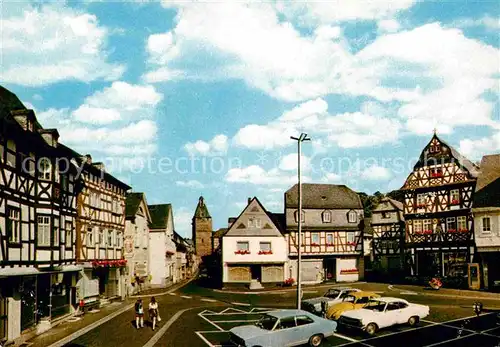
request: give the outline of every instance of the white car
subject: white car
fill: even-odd
[[[342,300],[350,294],[354,292],[358,292],[362,291],[359,289],[348,287],[340,287],[338,288],[330,288],[323,296],[305,300],[301,302],[302,309],[317,315],[321,315],[321,303],[323,302],[328,303],[329,308],[332,305],[342,302]]]
[[[408,324],[413,327],[418,324],[420,320],[428,316],[430,311],[429,306],[410,303],[404,299],[388,297],[380,297],[382,298],[373,299],[363,308],[358,310],[348,311],[342,314],[338,321],[340,328],[352,328],[362,330],[370,335],[374,335],[379,329],[401,324]]]

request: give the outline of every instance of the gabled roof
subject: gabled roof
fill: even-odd
[[[20,100],[16,95],[0,85],[0,119],[6,116],[10,111],[15,110],[26,110],[26,108]]]
[[[345,185],[323,184],[310,184],[306,183],[302,185],[302,207],[305,209],[362,209],[363,207],[361,200],[358,194],[346,186]],[[285,208],[298,208],[298,184],[296,184],[285,192]]]
[[[147,205],[150,212],[151,218],[151,222],[150,229],[163,229],[167,228],[169,219],[171,215],[171,208],[172,208],[171,204],[160,204],[156,205]]]
[[[215,238],[219,238],[223,237],[228,230],[228,228],[221,228],[219,229],[212,234],[212,237]]]
[[[384,198],[380,200],[379,204],[374,208],[372,212],[391,210],[395,209],[401,211],[403,211],[404,208],[403,203],[388,197],[384,197]],[[384,202],[387,202],[393,206],[393,209],[384,208]]]
[[[237,218],[236,220],[227,231],[224,236],[230,237],[237,236],[282,236],[280,228],[275,222],[271,215],[264,207],[258,199],[254,197],[243,210]],[[255,227],[248,228],[246,216],[257,216],[261,221],[261,225],[259,228]]]
[[[209,215],[208,209],[204,201],[204,200],[203,196],[200,196],[198,204],[196,208],[195,213],[193,218],[211,218],[210,213]]]
[[[426,155],[426,149],[436,140],[443,146],[449,148],[451,157],[455,159],[459,166],[463,168],[470,173],[472,177],[477,177],[479,171],[479,167],[471,161],[461,154],[454,148],[434,134],[433,136],[422,152],[417,162],[414,167],[414,170],[421,167],[426,166],[428,162],[434,160],[434,155]]]
[[[483,157],[481,163],[481,170],[476,185],[476,191],[473,198],[473,208],[496,207],[500,207],[500,154],[493,155],[488,155]]]
[[[146,215],[147,220],[151,220],[151,216],[149,211],[145,194],[137,192],[133,192],[131,193],[127,193],[126,198],[126,206],[125,213],[127,219],[134,219],[137,214],[140,207],[142,201],[146,207],[146,211],[143,211]]]

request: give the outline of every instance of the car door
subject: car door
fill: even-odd
[[[402,324],[406,322],[408,318],[405,318],[405,312],[401,305],[403,304],[404,306],[404,303],[400,302],[390,302],[392,303],[388,303],[386,310],[387,311],[388,311],[391,317],[391,321],[395,324]]]
[[[399,316],[400,324],[406,324],[411,316],[415,315],[414,313],[407,303],[401,302],[399,302]]]
[[[281,317],[279,321],[271,334],[272,346],[294,346],[296,342],[300,342],[301,338],[299,330],[296,325],[295,316],[289,316],[285,317]]]
[[[312,318],[305,315],[298,315],[296,318],[296,324],[297,334],[300,338],[301,344],[302,344],[308,341],[310,337],[316,334],[321,333],[320,329],[319,324],[312,319]]]

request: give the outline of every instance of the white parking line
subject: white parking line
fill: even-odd
[[[335,333],[332,335],[349,341],[354,342],[358,342],[358,340],[351,338],[347,336],[342,335],[342,334]]]
[[[405,291],[404,292],[400,292],[399,294],[404,295],[419,295],[419,294],[415,292]]]
[[[230,304],[234,305],[245,306],[251,306],[251,304],[246,303],[233,302]]]
[[[181,296],[181,298],[190,299],[193,297],[187,296]]]
[[[178,295],[175,293],[168,293],[168,295],[174,296]]]
[[[201,301],[210,302],[217,302],[217,300],[212,299],[208,299],[202,298]]]
[[[210,347],[214,347],[219,345],[214,345],[209,341],[201,334],[203,332],[195,332],[200,338],[201,339]]]
[[[223,321],[215,321],[213,322],[220,323],[233,323],[250,322],[257,322],[260,320],[227,320]]]
[[[199,316],[210,324],[212,325],[220,331],[226,331],[223,329],[219,326],[210,320],[208,319],[204,316],[200,314],[197,315]]]

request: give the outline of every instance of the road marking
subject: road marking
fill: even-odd
[[[208,299],[202,298],[201,301],[210,302],[217,302],[217,300],[212,299]]]
[[[318,291],[303,291],[303,293],[318,293]]]
[[[181,296],[181,298],[190,299],[193,297],[187,296]]]
[[[204,316],[200,314],[197,315],[199,316],[210,324],[214,326],[216,328],[221,331],[224,331],[224,329],[223,329],[216,324],[210,320],[208,319]]]
[[[215,321],[213,322],[220,323],[233,323],[250,322],[257,322],[260,320],[227,320],[223,321]]]
[[[351,338],[347,336],[342,335],[342,334],[335,333],[332,335],[349,341],[354,342],[358,342],[358,340]]]
[[[405,295],[419,295],[418,293],[409,291],[404,291],[406,292],[401,292],[398,294]]]
[[[48,347],[61,347],[76,339],[94,329],[114,318],[119,315],[133,308],[135,304],[130,304],[119,310],[111,314],[84,328],[79,330],[72,334],[56,342]]]
[[[385,291],[372,291],[372,293],[381,294],[385,293]]]
[[[214,345],[209,341],[201,334],[203,332],[194,332],[210,347],[218,347],[221,345]]]
[[[230,304],[234,305],[245,306],[251,306],[251,304],[246,303],[233,302]]]
[[[225,309],[218,314],[224,314],[228,312],[228,311],[231,312],[231,310],[234,314],[234,312],[239,313],[248,313],[240,309],[232,308],[231,307],[226,309]]]
[[[193,308],[188,308],[180,311],[179,311],[166,322],[164,326],[162,326],[158,332],[143,346],[145,347],[153,347],[160,339],[166,332],[171,325],[185,312]]]
[[[174,293],[167,293],[172,296],[176,296],[178,294]]]

